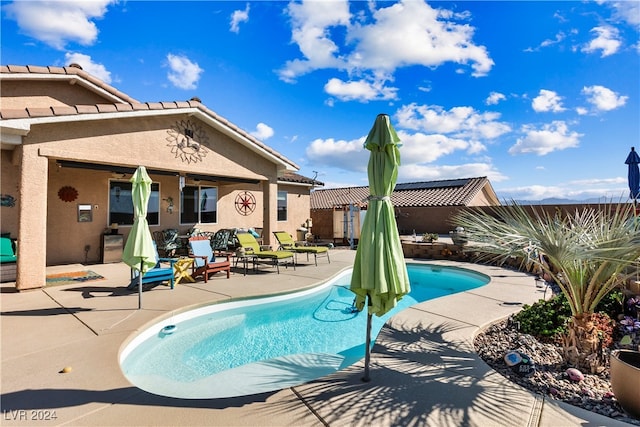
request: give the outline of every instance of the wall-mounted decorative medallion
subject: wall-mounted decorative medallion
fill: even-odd
[[[246,191],[240,193],[236,196],[235,203],[236,210],[242,215],[246,216],[250,214],[255,210],[256,204],[256,200],[252,193]]]
[[[73,187],[69,186],[65,186],[61,188],[60,188],[58,192],[58,197],[63,201],[67,202],[71,202],[77,199],[78,195],[78,191]]]
[[[208,137],[201,125],[190,120],[179,120],[168,132],[169,136],[167,137],[168,145],[176,158],[180,158],[183,162],[190,163],[195,163],[203,160],[208,151],[205,146],[208,142]]]

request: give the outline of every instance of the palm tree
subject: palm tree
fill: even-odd
[[[467,248],[500,263],[517,256],[522,262],[535,264],[539,271],[557,283],[569,303],[572,315],[568,327],[568,332],[562,339],[565,361],[574,366],[594,370],[600,365],[599,354],[600,341],[594,311],[597,304],[631,274],[630,269],[640,258],[640,219],[634,216],[633,206],[621,203],[602,206],[598,209],[589,207],[564,215],[558,210],[553,214],[532,206],[530,211],[514,202],[507,205],[494,207],[487,211],[478,208],[461,211],[451,220],[455,225],[465,227],[473,244]]]

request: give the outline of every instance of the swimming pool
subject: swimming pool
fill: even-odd
[[[155,324],[133,338],[120,352],[120,362],[123,373],[134,385],[151,393],[171,397],[192,399],[203,398],[220,398],[254,394],[290,387],[327,375],[355,363],[364,357],[365,347],[366,314],[351,311],[354,295],[349,289],[351,274],[350,269],[326,283],[309,290],[271,297],[258,298],[210,305],[178,314]],[[420,264],[407,264],[412,291],[401,300],[396,308],[382,317],[373,316],[372,331],[372,343],[388,318],[413,304],[482,286],[490,281],[487,276],[466,269]],[[175,325],[175,330],[166,330],[167,325]]]

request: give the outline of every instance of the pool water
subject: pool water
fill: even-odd
[[[121,367],[126,377],[139,388],[155,394],[180,398],[219,398],[260,393],[290,387],[327,375],[351,365],[363,358],[365,353],[366,313],[352,311],[354,294],[349,290],[351,271],[347,271],[329,282],[310,290],[278,296],[253,299],[211,305],[179,314],[150,327],[134,338],[120,353]],[[418,264],[408,264],[408,271],[411,284],[411,293],[403,298],[395,309],[381,317],[372,316],[372,343],[387,319],[396,313],[416,303],[475,288],[487,284],[489,277],[465,269]],[[175,325],[174,329],[165,333],[167,325]]]

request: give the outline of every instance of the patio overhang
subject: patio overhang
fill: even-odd
[[[216,175],[183,173],[176,171],[156,169],[147,169],[147,172],[152,175],[177,176],[181,175],[194,180],[217,182],[225,182],[240,183],[257,184],[261,180],[237,177],[233,177]],[[59,167],[66,168],[88,169],[89,170],[103,171],[120,174],[133,174],[137,168],[116,165],[80,162],[64,160],[57,160],[56,162]]]

